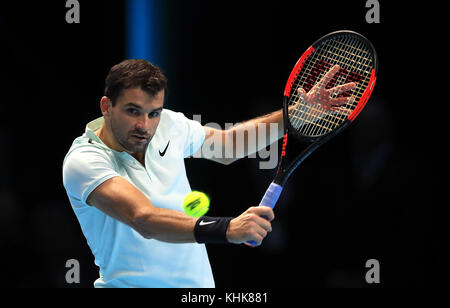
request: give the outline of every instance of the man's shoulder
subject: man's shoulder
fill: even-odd
[[[179,133],[183,134],[189,126],[196,125],[202,125],[194,119],[189,119],[183,112],[175,111],[168,109],[164,109],[161,116],[160,126],[166,131],[170,131]]]
[[[164,108],[161,117],[161,121],[173,122],[175,124],[183,124],[183,122],[188,121],[192,121],[192,120],[186,117],[184,113],[179,111],[175,111],[168,109]]]
[[[76,138],[75,139],[72,144],[65,156],[63,163],[63,166],[69,158],[76,157],[88,157],[91,159],[95,159],[95,158],[111,160],[114,158],[114,154],[110,149],[103,145],[98,142],[95,138],[91,138],[85,134]]]

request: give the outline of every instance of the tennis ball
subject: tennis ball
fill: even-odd
[[[186,214],[193,217],[198,217],[202,216],[206,213],[208,212],[209,208],[210,201],[208,197],[205,193],[197,191],[192,191],[186,195],[184,199],[183,206],[184,209]]]

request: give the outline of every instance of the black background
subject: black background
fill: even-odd
[[[448,287],[448,68],[448,8],[446,2],[430,1],[426,4],[380,1],[381,24],[367,24],[365,1],[272,1],[162,1],[159,7],[158,41],[159,63],[169,78],[169,95],[166,102],[167,108],[183,112],[189,118],[200,113],[203,123],[237,123],[281,108],[281,96],[290,70],[304,50],[318,38],[332,31],[348,29],[360,32],[372,41],[379,55],[378,79],[371,99],[352,127],[313,154],[290,179],[275,210],[274,230],[260,247],[253,249],[243,245],[207,246],[218,287],[373,287],[365,283],[366,261],[375,258],[381,263],[381,287]],[[62,161],[74,138],[83,133],[86,123],[100,115],[99,104],[106,75],[110,67],[126,58],[125,5],[123,1],[81,1],[81,24],[67,24],[65,20],[65,1],[2,2],[0,6],[1,61],[0,182],[0,225],[2,285],[25,287],[91,287],[99,272],[62,186]],[[212,199],[211,216],[233,216],[258,203],[276,170],[260,170],[258,159],[245,158],[227,167],[198,158],[185,160],[192,189],[206,191]],[[70,285],[65,282],[65,261],[73,258],[79,260],[81,267],[81,284]]]

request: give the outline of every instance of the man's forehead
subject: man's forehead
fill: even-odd
[[[129,89],[124,89],[118,99],[121,105],[126,105],[131,103],[142,108],[154,107],[158,107],[163,105],[164,99],[164,89],[159,92],[155,95],[151,95],[139,88],[133,88]]]

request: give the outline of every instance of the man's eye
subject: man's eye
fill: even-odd
[[[158,117],[160,113],[158,112],[152,112],[150,113],[149,114],[150,119],[151,118]]]
[[[128,113],[132,115],[138,115],[139,113],[137,109],[131,108],[126,110],[127,112]]]

